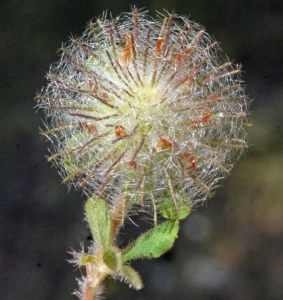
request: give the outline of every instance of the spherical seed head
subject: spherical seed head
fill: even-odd
[[[222,57],[217,43],[197,24],[177,15],[162,16],[160,21],[153,20],[144,12],[140,12],[135,9],[129,14],[125,13],[112,20],[107,20],[105,16],[90,24],[81,38],[72,40],[70,44],[63,48],[61,59],[58,63],[52,66],[48,77],[49,84],[42,94],[37,96],[38,106],[45,110],[48,120],[47,130],[43,133],[51,139],[53,148],[50,159],[58,165],[65,182],[71,182],[77,187],[82,187],[87,194],[96,194],[113,204],[122,197],[130,203],[140,205],[145,208],[158,208],[158,199],[168,197],[177,204],[177,200],[185,201],[191,205],[201,202],[210,197],[217,184],[229,171],[246,146],[247,102],[239,77],[240,69]]]

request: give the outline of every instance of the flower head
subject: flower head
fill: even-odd
[[[47,130],[43,133],[51,139],[53,148],[49,160],[54,161],[59,167],[65,182],[71,182],[77,187],[82,187],[86,193],[99,195],[112,204],[122,196],[132,203],[146,207],[157,207],[160,197],[170,197],[176,204],[180,200],[193,205],[210,197],[218,182],[229,172],[234,162],[246,146],[246,135],[244,127],[247,123],[247,101],[239,78],[240,68],[222,57],[218,45],[198,24],[191,22],[187,18],[169,14],[158,21],[152,19],[145,13],[135,9],[129,14],[125,13],[112,20],[107,20],[105,16],[90,24],[80,39],[73,39],[62,51],[61,61],[51,67],[48,77],[48,86],[37,98],[39,107],[45,110],[48,120]]]

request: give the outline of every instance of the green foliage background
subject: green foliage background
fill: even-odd
[[[11,300],[18,299],[63,300],[76,298],[70,294],[76,286],[75,277],[81,274],[65,261],[71,258],[67,251],[80,248],[80,241],[88,246],[90,233],[86,227],[83,210],[84,197],[73,191],[68,193],[66,187],[60,184],[60,177],[45,159],[47,143],[40,138],[38,128],[41,124],[42,113],[34,114],[35,94],[45,83],[44,77],[51,63],[58,60],[57,50],[71,35],[78,36],[83,32],[86,23],[107,9],[115,16],[122,11],[130,11],[130,5],[147,8],[152,16],[163,8],[181,14],[186,14],[193,20],[203,25],[210,34],[214,35],[229,58],[243,65],[243,78],[248,96],[254,100],[251,104],[253,127],[250,131],[249,150],[232,171],[230,176],[217,191],[216,196],[192,213],[188,220],[182,221],[178,240],[171,251],[159,259],[133,262],[135,269],[139,270],[146,286],[139,292],[131,290],[125,285],[109,280],[107,284],[107,299],[146,299],[165,300],[169,299],[204,300],[283,299],[283,98],[283,0],[215,0],[175,0],[153,1],[51,0],[2,0],[0,6],[0,89],[1,93],[0,126],[0,284],[0,299]],[[128,243],[129,238],[137,237],[140,231],[145,230],[146,224],[134,225],[129,223],[120,238],[120,245]]]

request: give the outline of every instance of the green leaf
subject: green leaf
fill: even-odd
[[[93,237],[98,247],[103,255],[109,248],[111,243],[112,223],[111,225],[110,210],[108,204],[103,200],[98,197],[94,196],[87,200],[86,207],[86,214]]]
[[[132,259],[141,258],[155,258],[160,256],[171,248],[174,242],[177,237],[177,235],[179,228],[179,221],[167,221],[159,225],[148,231],[142,235],[135,241],[126,248],[124,249],[123,254],[123,261],[125,262]]]
[[[119,249],[115,247],[112,247],[106,251],[103,256],[103,260],[104,262],[110,270],[114,272],[118,272],[122,267],[122,255],[120,249]]]
[[[131,267],[127,265],[124,265],[118,275],[120,278],[120,279],[125,281],[131,287],[132,287],[137,290],[141,289],[143,287],[143,283],[142,280],[137,272]]]
[[[84,266],[86,263],[90,262],[96,265],[99,265],[101,263],[101,259],[93,255],[88,254],[84,253],[83,252],[82,258],[81,256],[80,266]]]
[[[174,200],[170,194],[166,193],[167,194],[162,195],[160,200],[159,207],[161,213],[164,218],[172,220],[181,220],[185,218],[189,215],[191,211],[190,205],[183,199],[187,199],[187,195],[179,193],[174,194]]]

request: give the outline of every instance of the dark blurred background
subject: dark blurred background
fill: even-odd
[[[85,223],[83,209],[84,197],[72,190],[68,192],[57,173],[46,160],[48,143],[39,136],[42,116],[41,112],[35,113],[34,95],[45,85],[45,77],[51,63],[59,59],[57,49],[72,36],[80,36],[88,21],[98,16],[107,9],[115,16],[123,11],[130,11],[131,5],[147,8],[152,16],[163,9],[190,16],[190,19],[201,24],[219,41],[222,48],[233,61],[243,65],[243,77],[246,87],[246,92],[253,101],[251,105],[253,126],[249,133],[249,149],[211,200],[191,214],[189,218],[182,222],[178,240],[171,251],[159,259],[134,262],[134,266],[140,272],[146,286],[139,292],[129,289],[127,285],[108,280],[106,293],[107,299],[148,299],[167,300],[171,299],[198,300],[283,299],[283,91],[283,0],[214,0],[153,0],[149,1],[55,0],[2,0],[0,6],[0,91],[1,95],[0,126],[1,143],[0,148],[0,299],[7,300],[54,300],[77,299],[71,294],[76,287],[75,277],[80,277],[80,271],[74,269],[66,260],[72,257],[67,253],[71,248],[79,249],[81,242],[89,244],[90,235]],[[130,224],[120,238],[126,244],[129,235],[136,234],[141,229]]]

